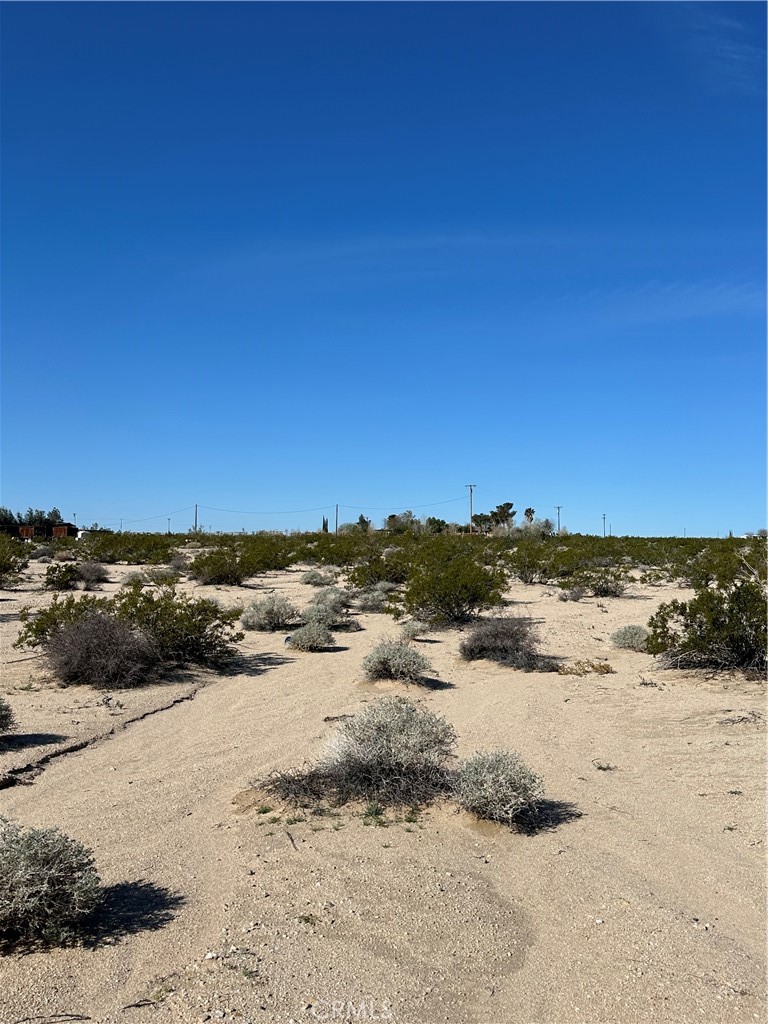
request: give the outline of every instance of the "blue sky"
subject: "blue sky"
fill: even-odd
[[[2,4],[2,161],[3,505],[60,508],[66,518],[146,528],[187,528],[196,501],[202,523],[215,529],[317,528],[322,512],[287,513],[342,503],[341,521],[408,509],[466,522],[466,483],[474,482],[476,512],[508,500],[553,517],[575,531],[601,533],[604,512],[614,533],[713,535],[765,526],[766,7],[758,3],[180,4],[12,3]]]

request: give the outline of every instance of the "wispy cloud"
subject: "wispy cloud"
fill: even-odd
[[[612,326],[669,322],[736,314],[760,315],[765,313],[766,297],[764,288],[752,282],[742,281],[706,279],[692,282],[650,280],[639,285],[623,286],[607,289],[596,289],[580,294],[561,294],[556,305],[571,315]]]
[[[690,48],[692,52],[707,69],[710,86],[716,91],[756,95],[765,91],[766,51],[753,29],[733,16],[726,16],[716,6],[681,5],[690,12],[691,24]]]

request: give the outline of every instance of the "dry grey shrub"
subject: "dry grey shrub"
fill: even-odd
[[[361,631],[362,627],[359,622],[350,616],[345,608],[339,609],[338,602],[328,601],[329,602],[310,603],[301,614],[302,621],[307,625],[314,624],[322,626],[333,631],[353,632]]]
[[[181,574],[169,566],[159,566],[149,568],[145,572],[146,579],[149,583],[157,586],[172,586],[179,582]]]
[[[119,688],[136,686],[145,684],[159,660],[155,647],[149,638],[120,619],[94,611],[74,621],[64,624],[51,635],[46,644],[46,655],[57,677],[65,684],[72,683],[89,684],[99,688]]]
[[[15,727],[15,717],[11,707],[7,701],[2,697],[0,697],[0,734],[10,733]]]
[[[454,729],[443,717],[418,707],[401,697],[385,697],[367,706],[357,714],[339,725],[318,762],[306,769],[274,774],[265,784],[270,792],[283,800],[305,805],[324,800],[340,805],[351,800],[414,807],[428,803],[449,789],[451,780],[450,766],[457,741]]]
[[[100,589],[100,584],[108,581],[109,577],[106,568],[100,563],[92,561],[86,561],[78,564],[77,568],[80,578],[84,585],[83,589],[87,591],[90,590]]]
[[[308,585],[318,587],[330,587],[334,585],[337,577],[333,574],[325,573],[317,569],[311,569],[301,576],[301,582]]]
[[[632,650],[638,652],[646,652],[646,646],[649,633],[647,629],[641,625],[627,625],[615,631],[610,638],[613,645],[619,648]]]
[[[334,640],[333,635],[328,627],[320,622],[312,621],[294,631],[289,639],[289,646],[294,649],[306,652],[319,652],[333,646]]]
[[[406,642],[415,640],[431,631],[429,624],[419,620],[414,619],[402,624],[400,632],[400,637]]]
[[[525,764],[517,753],[501,750],[487,752],[479,751],[472,757],[460,763],[454,784],[454,796],[462,807],[480,817],[511,825],[521,814],[533,811],[543,794],[542,779]]]
[[[256,600],[246,609],[241,618],[243,626],[247,629],[272,632],[285,630],[300,619],[299,610],[284,597],[277,595],[271,595],[260,600]]]
[[[389,605],[387,594],[373,588],[359,591],[355,596],[355,602],[359,610],[366,613],[385,613]]]
[[[337,587],[327,587],[320,590],[315,594],[310,603],[310,607],[319,607],[326,608],[332,615],[339,616],[343,615],[350,607],[352,603],[352,596],[349,592]]]
[[[54,560],[58,562],[70,562],[75,561],[75,554],[68,548],[58,548],[53,555]]]
[[[529,671],[555,671],[556,664],[553,658],[540,654],[538,650],[538,638],[532,618],[510,616],[505,618],[494,618],[483,620],[477,624],[469,635],[460,645],[461,656],[467,660],[488,659],[504,665]]]
[[[56,943],[67,942],[76,937],[79,924],[96,909],[103,895],[92,852],[80,843],[53,828],[24,828],[0,816],[0,933],[5,943],[30,942]]]
[[[125,587],[133,587],[137,586],[142,587],[147,585],[147,580],[145,574],[139,571],[131,571],[126,574],[123,579],[121,585]]]
[[[431,664],[421,652],[415,650],[407,641],[395,638],[385,638],[363,659],[362,666],[368,680],[392,679],[408,683],[416,683],[427,673],[433,671]]]

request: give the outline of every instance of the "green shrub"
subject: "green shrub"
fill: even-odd
[[[627,625],[614,632],[610,638],[613,645],[619,648],[632,650],[638,652],[646,652],[646,648],[648,637],[648,630],[644,627],[640,625]]]
[[[410,646],[406,640],[386,638],[380,642],[362,662],[362,667],[368,680],[391,679],[414,684],[424,677],[426,673],[433,671],[431,664],[423,654]]]
[[[131,571],[125,575],[120,586],[127,587],[142,587],[148,585],[148,580],[145,574],[139,571]]]
[[[507,617],[486,619],[478,623],[469,635],[460,645],[461,656],[467,660],[488,659],[504,665],[529,671],[556,671],[556,665],[553,659],[538,653],[538,638],[533,620],[529,618],[519,617]]]
[[[49,607],[34,615],[27,608],[21,611],[22,626],[15,647],[40,647],[48,654],[58,634],[68,626],[94,614],[120,620],[134,633],[147,639],[157,656],[159,667],[192,663],[213,666],[226,666],[237,653],[232,645],[242,639],[244,634],[234,631],[234,625],[242,610],[238,608],[224,610],[214,601],[207,599],[193,599],[184,594],[178,595],[172,587],[162,588],[158,591],[143,591],[138,585],[122,589],[114,598],[98,598],[86,595],[77,599],[71,595],[61,599],[55,596]],[[98,666],[97,651],[94,655]]]
[[[18,581],[23,570],[28,566],[29,558],[24,544],[4,533],[0,533],[0,589],[6,589],[14,585]]]
[[[319,652],[333,646],[333,635],[328,627],[319,622],[311,621],[293,632],[289,639],[289,647],[305,652]]]
[[[700,589],[692,600],[685,602],[675,600],[661,605],[649,621],[650,633],[647,642],[647,652],[661,656],[662,664],[668,667],[690,668],[705,667],[720,669],[736,668],[766,672],[766,591],[764,581],[758,578],[741,580],[726,588]]]
[[[533,811],[543,794],[542,779],[524,763],[518,754],[502,750],[487,752],[479,751],[472,757],[460,763],[454,785],[454,796],[462,807],[480,817],[510,825],[524,813]]]
[[[79,925],[95,910],[102,898],[102,891],[92,852],[77,841],[52,828],[23,828],[4,818],[0,818],[0,933],[5,943],[64,943],[76,937]]]
[[[78,568],[74,563],[68,564],[52,564],[47,567],[43,582],[44,589],[60,591],[77,589],[78,585],[81,581],[81,577]]]
[[[472,555],[440,543],[445,539],[440,535],[427,542],[405,587],[404,603],[407,613],[432,622],[449,624],[467,622],[481,611],[500,605],[506,578],[504,570],[480,564]]]
[[[271,595],[259,600],[253,601],[242,615],[242,624],[246,629],[264,631],[283,631],[300,620],[300,614],[297,608],[284,597],[276,595]]]
[[[15,717],[9,703],[2,697],[0,697],[0,735],[9,733],[15,729]]]
[[[147,569],[144,574],[145,581],[156,586],[173,586],[179,582],[180,578],[180,574],[169,566],[154,566]]]
[[[456,735],[452,726],[441,716],[419,708],[400,697],[386,697],[368,705],[357,714],[341,723],[318,763],[308,769],[278,773],[266,782],[268,790],[281,799],[304,805],[324,800],[340,805],[352,800],[389,806],[415,807],[428,803],[450,786],[450,765],[456,745]]]
[[[189,567],[189,574],[204,585],[227,585],[240,586],[249,574],[236,551],[230,548],[221,548],[200,554],[192,561]]]

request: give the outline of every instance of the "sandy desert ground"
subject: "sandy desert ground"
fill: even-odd
[[[336,651],[306,655],[285,648],[282,634],[247,633],[237,670],[225,675],[196,671],[145,689],[111,693],[55,685],[41,660],[13,648],[20,606],[50,600],[38,587],[44,566],[33,565],[18,589],[1,594],[0,623],[6,664],[0,689],[17,713],[19,732],[0,752],[0,812],[27,825],[56,826],[93,848],[107,893],[102,921],[84,947],[0,956],[0,1022],[93,1021],[126,1024],[388,1020],[400,1024],[629,1024],[633,1022],[747,1022],[765,1020],[765,687],[742,676],[659,670],[651,656],[614,649],[608,637],[622,624],[645,623],[659,602],[687,592],[635,585],[626,598],[561,602],[554,587],[517,585],[510,588],[511,611],[541,619],[542,650],[565,660],[608,659],[616,674],[575,676],[515,672],[489,663],[459,660],[459,630],[433,634],[418,646],[430,657],[440,684],[428,689],[362,681],[361,660],[381,637],[395,630],[386,615],[360,615],[363,632],[338,635]],[[253,783],[274,768],[296,765],[320,752],[334,722],[384,693],[404,693],[451,720],[459,735],[461,756],[492,746],[515,749],[545,778],[549,824],[527,834],[476,821],[448,805],[431,808],[413,822],[389,813],[387,828],[366,825],[358,808],[327,816],[264,808]],[[298,568],[265,576],[258,589],[183,586],[232,606],[272,589],[302,604],[313,596]],[[130,566],[112,566],[106,592],[115,591]]]

